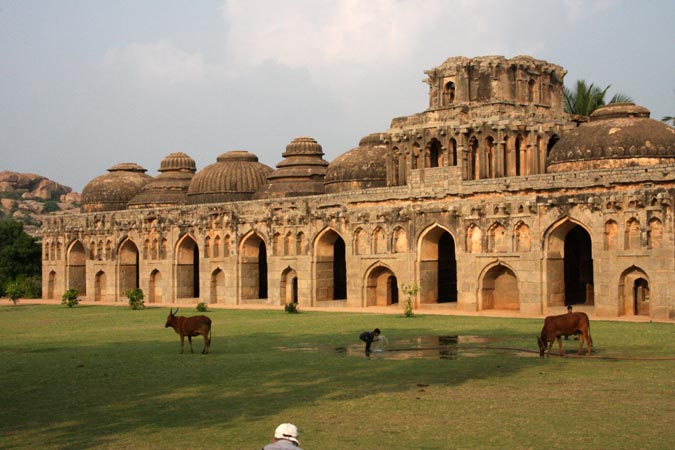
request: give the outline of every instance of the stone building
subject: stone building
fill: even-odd
[[[118,164],[110,173],[93,179],[84,189],[82,213],[47,219],[43,226],[43,296],[55,300],[68,288],[75,287],[88,302],[124,302],[127,289],[141,287],[149,303],[270,304],[294,302],[307,306],[395,306],[404,299],[404,285],[418,285],[416,305],[419,309],[491,310],[539,314],[555,312],[570,304],[601,317],[633,315],[675,319],[675,240],[674,236],[675,156],[675,129],[650,118],[648,109],[631,104],[614,104],[596,110],[586,122],[574,121],[563,110],[563,68],[525,55],[509,59],[492,56],[474,58],[454,57],[428,72],[429,108],[417,114],[393,119],[388,130],[363,137],[357,147],[326,163],[320,143],[302,136],[289,143],[276,170],[259,163],[256,156],[243,150],[223,153],[214,164],[195,172],[194,161],[183,153],[169,155],[161,164],[160,175],[151,180],[137,164]]]

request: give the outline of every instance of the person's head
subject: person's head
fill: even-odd
[[[290,423],[282,423],[276,428],[274,436],[274,441],[283,440],[287,440],[299,445],[298,434],[298,430],[296,426]]]
[[[567,305],[567,310],[568,312],[572,312],[573,310],[573,308],[570,304],[568,307]]]
[[[375,328],[373,331],[373,333],[374,335],[378,336],[382,333],[381,332],[379,328]]]

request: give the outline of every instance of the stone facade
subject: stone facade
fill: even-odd
[[[207,166],[209,173],[240,173],[227,164],[256,164],[253,179],[265,174],[266,184],[217,180],[200,189],[206,176],[195,173],[185,204],[143,208],[139,202],[121,210],[117,196],[107,211],[105,201],[90,197],[83,213],[49,218],[43,225],[43,296],[55,300],[71,286],[90,302],[123,302],[125,290],[140,286],[150,303],[252,304],[368,307],[394,305],[404,300],[403,285],[415,284],[420,288],[416,300],[418,309],[447,308],[468,311],[492,310],[541,315],[571,304],[599,316],[642,315],[662,319],[675,319],[675,250],[673,201],[675,194],[675,129],[648,118],[648,110],[630,104],[598,109],[588,123],[579,125],[563,112],[562,89],[565,72],[561,67],[525,56],[512,57],[451,58],[428,73],[429,109],[419,114],[393,119],[389,130],[364,137],[359,145],[325,167],[320,145],[310,138],[299,138],[290,143],[276,171],[258,168],[257,159],[244,152],[219,157],[218,170]],[[227,192],[212,191],[225,184]],[[168,205],[157,198],[152,205]]]

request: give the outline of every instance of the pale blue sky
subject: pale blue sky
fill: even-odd
[[[322,145],[328,161],[356,146],[363,135],[388,129],[391,118],[425,110],[428,97],[423,73],[451,56],[515,55],[528,54],[567,68],[567,85],[580,78],[624,93],[651,110],[653,119],[675,114],[675,1],[579,0],[460,0],[351,0],[339,1],[305,0],[126,0],[0,0],[0,170],[38,173],[80,191],[87,182],[118,162],[136,162],[155,175],[162,159],[171,152],[184,151],[195,159],[199,170],[228,150],[241,149],[256,153],[264,163],[275,168],[287,144],[296,136],[312,136]]]

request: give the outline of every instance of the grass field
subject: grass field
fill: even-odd
[[[259,449],[269,441],[277,424],[290,421],[298,426],[303,449],[451,449],[455,448],[554,449],[666,449],[675,447],[675,324],[592,321],[591,330],[595,346],[593,357],[539,357],[534,351],[542,320],[419,315],[409,319],[393,315],[348,313],[218,310],[207,313],[213,320],[213,341],[210,355],[200,355],[204,340],[194,339],[195,354],[179,354],[179,336],[163,326],[169,308],[151,308],[137,312],[121,307],[22,305],[0,307],[0,449]],[[450,359],[399,350],[423,336],[459,335],[457,353]],[[368,358],[362,353],[358,333],[378,326],[389,340],[390,351]],[[578,342],[569,340],[564,347],[571,352]],[[192,315],[198,312],[182,309],[180,314]]]

